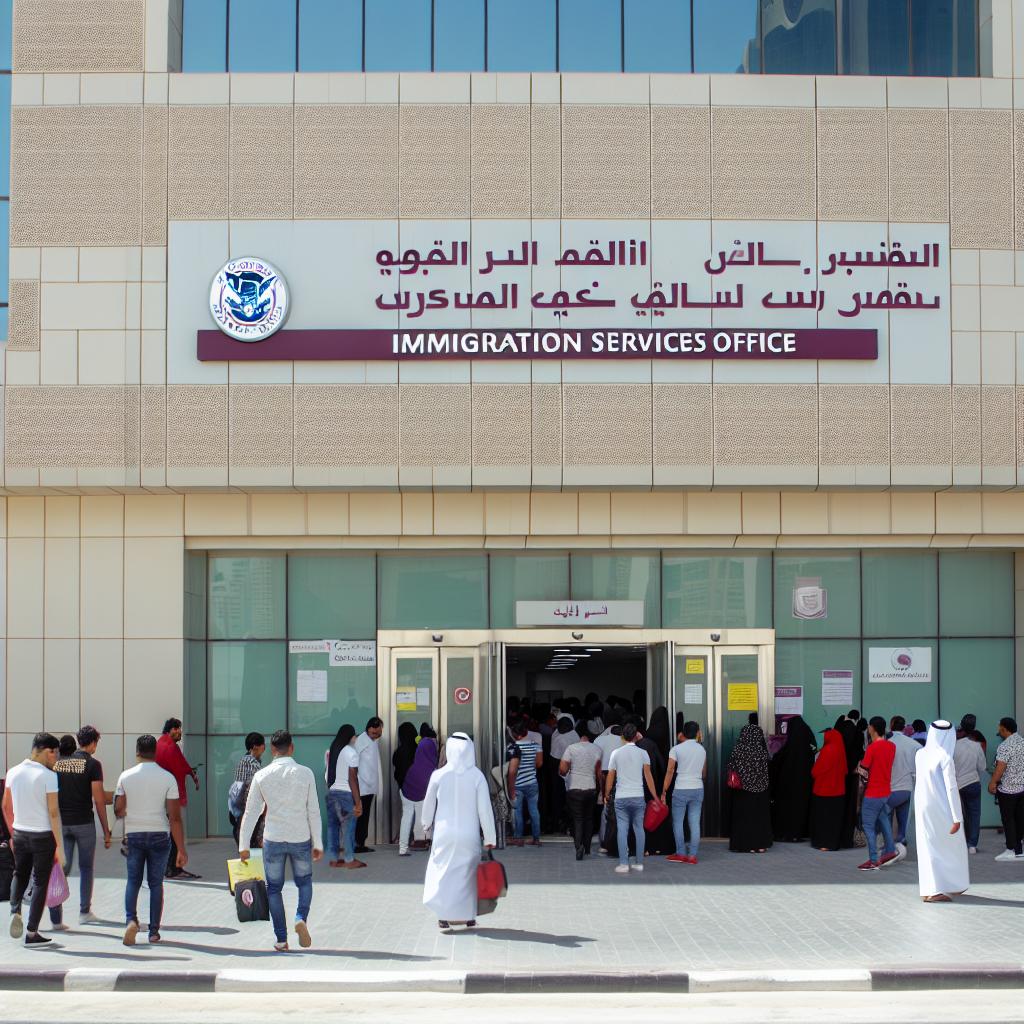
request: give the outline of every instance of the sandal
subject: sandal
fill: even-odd
[[[450,922],[443,920],[439,920],[438,925],[439,929],[443,931],[448,930],[451,928]]]
[[[951,897],[943,893],[922,897],[922,901],[928,903],[948,903],[952,902]]]

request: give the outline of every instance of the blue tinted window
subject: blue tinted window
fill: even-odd
[[[559,17],[559,70],[567,72],[580,71],[617,72],[622,70],[621,30],[622,8],[620,0],[560,0]]]
[[[724,17],[722,0],[693,0],[693,33],[694,71],[709,73],[759,72],[761,68],[758,23],[758,0],[729,0],[729,17]]]
[[[0,302],[7,303],[9,299],[8,269],[9,263],[9,201],[3,199],[0,203]]]
[[[362,71],[362,0],[299,0],[299,70],[311,72],[336,71]]]
[[[435,0],[434,17],[434,71],[480,71],[484,69],[484,46],[485,0]]]
[[[840,34],[840,73],[859,75],[908,75],[910,70],[909,29],[909,0],[843,0]]]
[[[0,195],[8,196],[10,185],[10,127],[11,75],[0,75]]]
[[[431,71],[431,0],[372,0],[365,4],[365,71]]]
[[[626,72],[691,72],[692,66],[690,3],[678,0],[624,0],[624,47]]]
[[[229,70],[233,72],[290,72],[296,70],[296,0],[236,0],[229,7]]]
[[[767,73],[807,75],[814,74],[836,74],[835,0],[761,0],[761,15],[763,70]]]
[[[9,311],[7,307],[2,307],[0,310],[0,341],[6,341],[8,337]]]
[[[555,0],[489,0],[487,43],[488,53],[487,66],[489,71],[556,71],[556,13]]]
[[[183,72],[224,72],[226,68],[227,40],[227,0],[184,0],[183,14],[182,67]]]
[[[11,44],[12,22],[12,0],[0,0],[0,70],[11,70],[11,61],[12,49]]]
[[[914,0],[911,5],[911,35],[913,74],[920,76],[973,76],[977,74],[977,6],[975,0]]]

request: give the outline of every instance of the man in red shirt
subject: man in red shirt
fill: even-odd
[[[187,797],[185,779],[190,776],[198,792],[199,786],[198,774],[188,762],[178,745],[182,737],[182,722],[175,718],[170,718],[165,723],[162,735],[157,739],[156,756],[157,765],[173,775],[178,786],[180,804],[183,809],[187,804]],[[196,879],[200,876],[177,866],[177,846],[172,835],[165,877],[179,879]]]
[[[870,742],[859,768],[861,775],[866,775],[867,783],[862,803],[861,820],[866,835],[869,860],[859,866],[859,870],[876,870],[899,859],[894,844],[888,799],[891,794],[891,772],[896,753],[896,746],[885,738],[886,722],[881,716],[875,716],[867,723]],[[885,848],[880,858],[876,856],[878,830],[882,833]]]

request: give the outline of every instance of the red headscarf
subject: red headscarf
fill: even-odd
[[[822,750],[812,768],[813,786],[814,795],[824,797],[844,796],[847,764],[843,738],[836,729],[827,729],[824,734],[824,744]]]

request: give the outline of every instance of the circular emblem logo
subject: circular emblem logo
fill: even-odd
[[[891,663],[894,669],[903,671],[908,670],[912,667],[913,661],[910,650],[903,648],[894,650],[891,659]]]
[[[215,322],[222,332],[239,341],[256,342],[266,339],[282,326],[287,316],[289,304],[289,294],[285,279],[271,263],[256,257],[242,257],[228,261],[214,277],[210,292],[210,311]]]
[[[251,889],[244,889],[241,894],[241,902],[247,907],[252,907],[254,902],[254,897]]]
[[[470,689],[465,687],[459,687],[454,690],[454,700],[457,705],[465,705],[470,703],[472,694]]]

